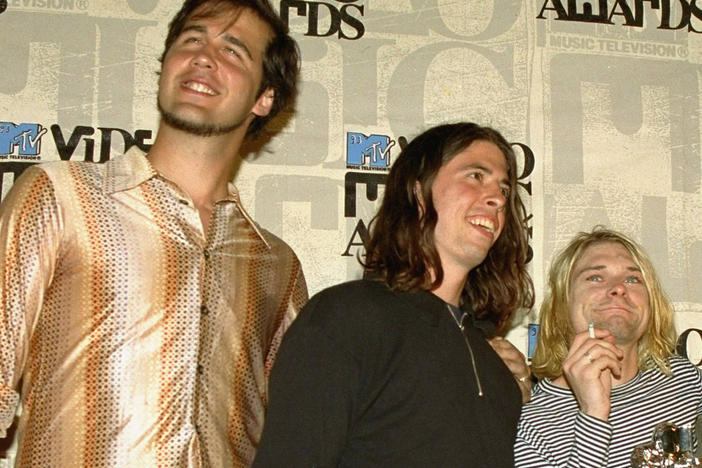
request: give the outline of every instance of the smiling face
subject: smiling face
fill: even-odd
[[[575,333],[581,332],[587,329],[588,324],[591,319],[595,327],[609,330],[615,338],[617,344],[636,344],[644,334],[650,320],[648,291],[641,271],[626,248],[617,242],[600,242],[588,247],[573,267],[568,298],[570,323]]]
[[[441,261],[441,265],[447,277],[458,275],[465,277],[471,270],[482,262],[502,231],[505,219],[504,209],[510,188],[505,157],[496,144],[483,140],[477,140],[454,156],[439,169],[432,185],[432,201],[438,217],[434,233],[435,245]]]
[[[262,72],[263,53],[272,35],[270,27],[248,8],[219,10],[216,16],[200,15],[201,7],[193,12],[183,29],[164,57],[159,83],[158,105],[164,123],[170,127],[197,135],[206,136],[228,133],[240,129],[243,134],[255,115],[267,115],[274,100],[273,90],[268,89],[259,95]]]

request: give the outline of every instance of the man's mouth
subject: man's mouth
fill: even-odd
[[[469,219],[469,221],[472,225],[481,227],[482,228],[493,234],[495,233],[495,223],[489,218],[480,216],[476,216]]]
[[[181,84],[183,87],[200,93],[211,95],[213,96],[217,94],[213,89],[204,84],[200,82],[194,81],[187,81]]]
[[[604,311],[619,311],[630,312],[630,309],[627,307],[619,305],[611,305],[603,308]]]

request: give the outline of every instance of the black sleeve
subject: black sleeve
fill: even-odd
[[[269,404],[262,436],[253,466],[258,468],[265,467],[323,467],[336,466],[346,443],[348,427],[352,418],[354,403],[357,399],[359,375],[359,361],[353,357],[349,346],[353,340],[338,306],[340,301],[326,301],[316,296],[305,306],[284,337],[277,360],[271,373]]]

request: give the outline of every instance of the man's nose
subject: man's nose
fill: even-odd
[[[214,52],[210,46],[206,45],[199,49],[192,59],[192,64],[195,66],[212,69],[216,68],[216,62],[214,59]]]
[[[617,296],[626,295],[626,287],[620,282],[616,282],[610,287],[609,294]]]
[[[503,187],[498,184],[489,184],[491,185],[485,188],[486,192],[486,201],[489,206],[497,208],[499,212],[499,210],[503,209],[506,203],[506,199],[505,195],[503,191]]]

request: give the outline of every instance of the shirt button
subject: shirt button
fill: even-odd
[[[197,369],[198,374],[203,374],[204,370],[203,366],[198,364]]]
[[[210,256],[210,254],[209,250],[204,250],[203,254],[205,259],[208,260],[209,260]]]
[[[206,305],[202,305],[201,308],[201,312],[204,316],[205,315],[209,314],[209,310]]]

